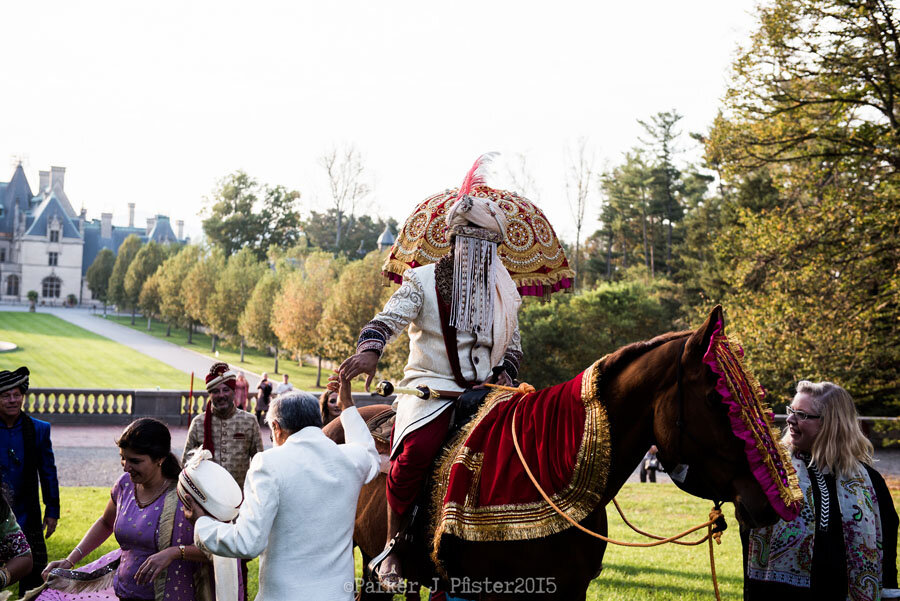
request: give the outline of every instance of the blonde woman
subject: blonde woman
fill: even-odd
[[[832,382],[800,381],[790,406],[782,443],[790,450],[805,501],[801,514],[791,522],[781,521],[772,526],[742,532],[745,574],[745,599],[833,599],[872,600],[889,597],[897,587],[896,556],[898,517],[884,479],[873,467],[873,446],[861,431],[854,402],[847,391]]]

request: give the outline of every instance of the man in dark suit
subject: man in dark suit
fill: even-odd
[[[33,556],[33,568],[31,573],[20,581],[20,596],[27,590],[42,585],[41,573],[47,563],[47,553],[44,535],[48,538],[55,532],[60,513],[58,480],[50,436],[50,423],[32,418],[23,411],[25,396],[29,386],[29,371],[25,366],[13,371],[0,371],[0,452],[0,469],[4,486],[10,490],[12,510],[31,547]],[[38,488],[39,484],[45,508],[42,520]]]

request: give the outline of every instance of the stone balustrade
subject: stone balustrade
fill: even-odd
[[[54,424],[88,425],[125,425],[140,417],[155,417],[170,425],[188,425],[191,417],[203,411],[207,400],[206,390],[194,391],[192,398],[189,391],[163,390],[47,388],[30,388],[26,394],[25,409],[30,415]],[[358,406],[381,403],[390,403],[394,397],[383,398],[363,393],[356,393],[352,396]],[[254,392],[249,395],[250,412],[256,409],[257,396]],[[318,397],[322,392],[312,394]]]

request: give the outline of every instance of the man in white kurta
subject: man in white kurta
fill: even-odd
[[[350,384],[344,381],[340,391],[341,417],[346,443],[339,446],[323,434],[317,398],[307,393],[295,392],[280,396],[272,402],[267,416],[276,446],[254,456],[244,487],[244,501],[235,524],[225,524],[208,517],[195,517],[195,541],[197,545],[216,555],[245,558],[260,556],[259,591],[256,601],[283,601],[305,599],[328,601],[353,599],[354,569],[352,538],[358,495],[363,484],[373,479],[379,473],[380,459],[372,437],[350,398]]]

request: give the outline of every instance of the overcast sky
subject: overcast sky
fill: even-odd
[[[355,144],[375,184],[366,212],[403,221],[419,200],[458,183],[481,152],[499,150],[507,160],[524,153],[539,189],[537,200],[562,238],[575,237],[564,185],[564,149],[585,135],[597,151],[598,163],[614,164],[642,132],[636,120],[673,107],[683,114],[684,160],[696,155],[686,132],[705,130],[717,111],[734,53],[753,29],[752,0],[605,2],[456,1],[178,2],[28,2],[4,2],[0,38],[0,156],[8,162],[0,168],[0,181],[8,181],[16,157],[22,157],[32,189],[37,189],[37,170],[66,166],[66,191],[76,211],[85,206],[91,219],[112,210],[115,224],[126,224],[128,202],[136,202],[138,223],[157,211],[185,221],[188,234],[198,235],[203,203],[220,177],[240,168],[264,182],[301,190],[303,210],[325,207],[324,177],[316,159],[333,146]],[[599,200],[595,193],[585,233],[594,231]],[[506,185],[502,162],[495,185]]]

